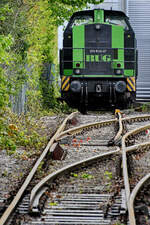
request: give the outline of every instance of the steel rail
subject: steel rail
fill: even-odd
[[[77,134],[81,132],[85,129],[87,129],[100,126],[106,126],[111,124],[117,122],[117,119],[111,119],[113,120],[109,120],[98,122],[86,124],[76,127],[66,130],[61,133],[60,134],[56,139],[56,141],[59,141],[61,139],[67,137],[65,136],[69,136]],[[138,121],[140,119],[145,119],[143,120],[150,119],[150,115],[146,114],[147,115],[136,116],[124,118],[120,119],[123,121],[131,121],[131,123],[134,119],[134,121]]]
[[[143,178],[139,181],[139,182],[135,187],[132,192],[129,199],[129,208],[128,210],[130,211],[129,218],[130,224],[135,225],[136,225],[135,215],[134,210],[134,201],[137,194],[139,190],[143,185],[150,177],[150,173],[148,174]],[[139,144],[126,148],[126,152],[128,152],[140,150],[140,148],[148,147],[149,146],[150,148],[150,142],[144,142],[146,143]]]
[[[70,135],[74,135],[81,132],[85,129],[94,128],[92,127],[106,126],[111,124],[117,122],[117,119],[111,119],[113,120],[109,120],[98,122],[90,123],[86,124],[76,127],[72,128],[62,132],[62,134],[61,132],[59,136],[58,134],[56,141],[59,141],[60,139]]]
[[[127,166],[127,160],[126,151],[125,142],[126,136],[127,135],[123,136],[122,141],[122,154],[123,170],[123,174],[125,189],[126,195],[126,199],[128,205],[128,201],[130,196],[130,189],[129,180]]]
[[[117,134],[114,139],[114,141],[117,141],[121,136],[123,129],[122,120],[121,113],[118,113],[119,119],[119,130]]]
[[[145,125],[135,129],[131,131],[130,131],[123,136],[125,138],[125,140],[128,136],[137,134],[147,129],[150,129],[150,124],[146,125]],[[125,143],[124,142],[124,144],[125,144]]]
[[[134,117],[130,117],[124,118],[121,117],[121,113],[119,112],[117,113],[119,117],[119,130],[117,134],[114,139],[114,141],[116,141],[120,138],[123,131],[123,127],[122,122],[124,121],[128,121],[132,120],[130,121],[135,120],[136,121],[140,119],[145,119],[143,120],[148,119],[150,119],[150,115],[144,115],[143,117],[143,115],[136,117],[138,116]]]
[[[57,171],[50,174],[43,179],[32,189],[30,197],[30,210],[32,211],[34,208],[37,213],[38,207],[39,193],[42,188],[48,183],[46,182],[52,182],[58,175],[62,175],[64,173],[68,171],[72,171],[73,169],[78,168],[84,165],[84,166],[92,163],[104,157],[107,157],[113,154],[115,154],[119,153],[120,149],[120,148],[117,147],[117,150],[102,154],[92,157],[83,160],[72,164],[64,167],[58,170]],[[36,198],[37,195],[38,201]]]
[[[44,150],[39,158],[36,162],[34,166],[29,174],[25,180],[23,184],[17,193],[13,200],[0,219],[0,225],[4,225],[7,221],[13,211],[17,205],[25,190],[29,184],[33,177],[37,169],[44,158],[48,152],[50,148],[54,142],[59,133],[63,131],[65,128],[67,121],[73,118],[77,112],[73,112],[75,113],[70,114],[63,122],[62,124],[56,132],[54,136],[53,136]]]
[[[145,183],[146,183],[149,178],[150,180],[150,173],[148,174],[141,179],[135,187],[132,192],[130,196],[129,203],[129,209],[130,213],[129,216],[129,220],[131,225],[136,225],[135,215],[134,210],[134,201],[136,196],[138,192],[144,184]]]
[[[140,150],[140,148],[149,147],[150,147],[150,142],[145,142],[143,143],[131,146],[126,148],[126,152],[130,152]]]
[[[143,126],[127,133],[122,137],[122,154],[123,170],[123,175],[125,188],[126,196],[126,200],[128,209],[129,217],[130,218],[134,217],[134,216],[130,210],[129,211],[129,207],[130,191],[130,187],[128,174],[127,163],[127,157],[126,152],[127,154],[127,149],[125,143],[126,139],[131,135],[136,134],[145,130],[145,129],[149,129],[150,127],[150,125],[146,125],[144,126]]]
[[[38,211],[38,205],[40,197],[39,193],[42,189],[47,183],[52,181],[59,175],[63,173],[67,170],[72,170],[78,166],[84,164],[84,165],[90,161],[88,160],[97,160],[98,157],[104,157],[104,156],[116,153],[120,153],[120,149],[116,151],[111,152],[98,156],[90,158],[92,159],[87,159],[73,164],[65,167],[51,174],[50,174],[35,186],[31,193],[30,200],[30,208],[32,212],[33,208],[36,212],[36,208]],[[129,132],[125,135],[123,136],[122,145],[122,152],[124,177],[127,177],[127,183],[125,178],[124,180],[125,186],[126,187],[127,199],[129,199],[130,195],[130,188],[128,180],[128,176],[126,154],[127,151],[131,151],[131,149],[126,149],[125,142],[126,138],[130,135],[134,133],[136,134],[137,133],[148,128],[150,128],[150,124],[146,126],[142,127],[131,132]],[[82,132],[85,129],[101,126],[108,125],[117,122],[117,118],[113,120],[103,121],[94,123],[90,123],[86,125],[84,125],[67,130],[58,135],[56,140],[60,140],[60,139],[70,135],[77,134],[78,132]],[[150,119],[150,115],[148,115],[124,118],[120,119],[121,115],[118,117],[120,118],[119,125],[119,130],[117,136],[122,134],[122,129],[123,131],[122,125],[122,121],[130,121],[142,119],[147,120],[145,119]],[[40,192],[43,193],[43,191]]]
[[[145,114],[147,115],[134,116],[123,118],[122,117],[122,121],[131,121],[132,123],[132,120],[138,121],[140,119],[145,119],[143,120],[150,119],[150,114]]]

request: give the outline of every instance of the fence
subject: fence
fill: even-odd
[[[27,97],[28,83],[26,83],[22,85],[19,92],[16,96],[12,96],[11,94],[10,99],[11,107],[13,112],[18,114],[25,113],[28,111],[27,100],[28,100]],[[53,82],[55,82],[55,65],[53,64],[47,63],[43,65],[45,66],[44,67],[42,75],[48,82],[49,85],[52,85]],[[31,71],[28,69],[27,69],[30,75],[31,75]]]

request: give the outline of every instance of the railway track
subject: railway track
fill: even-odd
[[[70,115],[64,120],[64,121],[55,134],[51,139],[48,144],[47,146],[37,161],[33,167],[31,171],[25,180],[23,184],[19,190],[11,203],[2,216],[0,220],[0,224],[6,224],[10,216],[19,202],[23,194],[27,188],[32,179],[36,172],[40,164],[47,154],[50,148],[53,144],[55,140],[55,139],[58,135],[58,134],[62,132],[66,125],[67,121],[73,117],[75,113],[74,113]]]
[[[149,156],[149,152],[150,142],[148,142],[148,135],[145,134],[150,128],[150,115],[140,115],[127,117],[123,117],[120,112],[116,112],[116,118],[110,118],[109,120],[88,122],[88,124],[83,124],[77,127],[69,128],[63,132],[66,122],[74,116],[74,114],[65,120],[61,127],[50,141],[45,151],[37,162],[42,160],[49,150],[53,156],[55,150],[64,152],[66,156],[65,160],[60,161],[56,164],[50,166],[44,179],[39,182],[33,189],[30,195],[26,196],[19,202],[25,190],[18,194],[2,216],[0,220],[0,225],[6,224],[17,224],[20,218],[23,225],[40,224],[120,224],[138,224],[140,220],[137,216],[137,203],[135,199],[142,187],[146,185],[149,180],[149,164],[144,164],[142,173],[139,173],[136,181],[132,175],[136,176],[138,166],[133,163],[132,167],[128,165],[128,162],[134,162],[137,156],[139,161]],[[17,210],[15,223],[13,219],[9,219],[15,207]],[[31,177],[26,179],[30,182],[38,166],[35,163]],[[28,209],[35,215],[38,215],[38,218],[28,216]],[[146,206],[148,210],[146,216],[149,216],[149,208]],[[121,160],[122,164],[123,170],[121,167]],[[25,181],[26,188],[28,186]]]

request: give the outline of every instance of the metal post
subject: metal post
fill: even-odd
[[[125,0],[126,7],[126,11],[125,11],[128,16],[128,8],[129,0]]]
[[[125,12],[127,15],[127,8],[128,0],[120,0],[120,6],[121,10]]]

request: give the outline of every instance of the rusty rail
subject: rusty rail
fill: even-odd
[[[68,120],[73,118],[76,113],[75,111],[74,113],[70,114],[63,122],[61,126],[59,128],[53,137],[52,137],[47,146],[44,150],[41,155],[37,161],[29,174],[21,187],[18,192],[9,206],[5,211],[1,218],[0,219],[0,225],[5,225],[8,219],[14,210],[22,196],[27,187],[32,179],[40,164],[48,152],[55,140],[59,133],[61,133],[65,128],[66,124]]]
[[[124,135],[122,139],[122,154],[123,170],[123,175],[125,188],[126,196],[126,200],[128,208],[129,218],[129,220],[130,224],[135,225],[136,225],[136,223],[135,216],[133,212],[135,210],[130,210],[131,208],[130,203],[129,205],[130,199],[130,187],[128,174],[127,163],[127,152],[131,151],[136,150],[138,149],[140,145],[133,146],[128,148],[126,148],[125,142],[126,140],[130,135],[137,134],[145,130],[150,128],[150,125],[146,125],[129,132]],[[148,145],[150,144],[149,142],[147,143],[143,143],[141,146],[143,147],[144,145]]]

